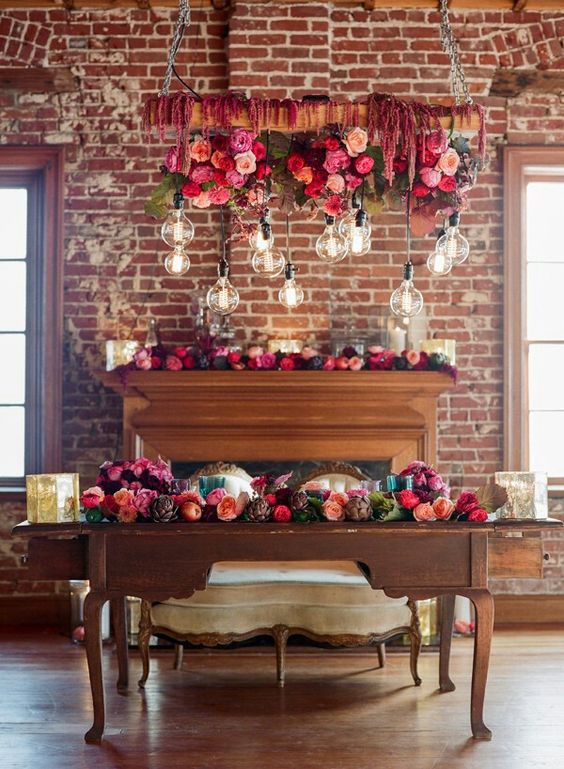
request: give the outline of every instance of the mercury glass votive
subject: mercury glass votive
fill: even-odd
[[[140,345],[134,340],[123,340],[115,339],[106,341],[106,370],[110,371],[121,365],[126,365],[131,362],[135,353]]]
[[[437,353],[441,353],[446,356],[452,365],[456,365],[456,341],[452,339],[426,339],[421,341],[420,346],[421,351],[425,352],[428,354]]]
[[[297,353],[301,352],[304,343],[300,340],[294,339],[272,339],[268,341],[268,352],[273,353],[280,352],[286,354]]]
[[[26,475],[27,519],[30,523],[67,523],[79,521],[79,475],[75,473],[62,473],[58,474]]]
[[[506,489],[508,499],[504,506],[499,509],[496,514],[498,518],[529,519],[548,518],[548,511],[547,474],[542,472],[527,472],[508,471],[495,473],[495,482]]]

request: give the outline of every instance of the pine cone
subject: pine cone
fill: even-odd
[[[156,522],[162,522],[164,523],[172,521],[177,518],[177,509],[173,500],[172,497],[165,495],[160,495],[152,502],[150,509],[152,519]]]
[[[247,520],[254,522],[264,522],[270,520],[272,509],[268,502],[263,497],[256,497],[249,502],[245,511]]]
[[[370,502],[367,496],[359,496],[355,497],[351,497],[345,507],[345,517],[347,520],[358,521],[366,521],[370,519],[372,515],[372,510]]]
[[[309,503],[307,493],[301,490],[297,490],[293,492],[290,498],[290,505],[291,509],[298,512],[306,509]]]

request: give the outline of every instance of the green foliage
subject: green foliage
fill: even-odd
[[[373,512],[374,517],[377,519],[384,519],[392,511],[396,504],[394,499],[386,497],[382,492],[374,491],[369,494],[369,499]]]
[[[185,183],[185,177],[181,174],[167,174],[152,193],[150,198],[145,202],[144,209],[147,215],[157,219],[165,218],[172,203],[174,193]]]
[[[104,515],[99,506],[95,508],[90,508],[86,509],[85,514],[86,521],[89,523],[99,523],[103,521]]]
[[[395,503],[393,507],[386,515],[382,520],[385,522],[409,520],[413,518],[411,512],[400,506]]]

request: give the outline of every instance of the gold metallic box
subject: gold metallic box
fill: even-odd
[[[31,523],[61,523],[78,522],[80,513],[79,498],[79,473],[62,473],[58,474],[26,475],[27,509],[27,520]]]

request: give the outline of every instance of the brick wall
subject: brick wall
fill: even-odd
[[[219,228],[213,213],[195,212],[192,217],[197,227],[190,274],[180,280],[164,276],[156,260],[163,250],[155,224],[143,215],[142,202],[157,179],[163,148],[146,142],[139,129],[140,104],[159,87],[171,32],[171,10],[92,11],[34,10],[0,13],[0,66],[25,65],[71,68],[77,90],[51,94],[3,92],[0,96],[0,144],[63,144],[66,149],[64,464],[91,480],[97,464],[119,445],[120,401],[97,383],[90,371],[102,366],[101,343],[128,326],[142,340],[149,315],[157,317],[166,341],[185,341],[191,334],[190,302],[214,280]],[[440,469],[458,485],[478,484],[500,466],[502,455],[502,173],[499,147],[504,143],[564,143],[564,108],[561,95],[526,92],[511,100],[487,95],[497,67],[563,68],[562,43],[564,24],[561,13],[455,12],[452,17],[473,95],[488,107],[490,165],[473,192],[463,226],[473,248],[470,262],[448,278],[430,280],[420,268],[416,280],[426,298],[431,330],[457,339],[460,386],[443,399],[440,417]],[[230,14],[197,8],[179,60],[179,69],[201,93],[235,89],[278,96],[323,93],[355,97],[376,89],[419,98],[448,96],[448,64],[438,42],[438,14],[421,10],[373,11],[324,4],[235,4]],[[242,298],[233,322],[242,337],[261,340],[289,330],[305,339],[327,343],[331,304],[337,302],[359,316],[374,304],[385,305],[399,278],[405,250],[403,217],[391,213],[373,221],[373,250],[366,256],[328,269],[311,252],[319,226],[297,219],[293,225],[294,260],[300,267],[300,280],[307,292],[305,305],[290,315],[274,299],[277,288],[248,275],[246,248],[233,249],[233,277]],[[8,538],[9,524],[22,515],[5,508],[0,512],[0,593],[17,589],[17,552]],[[534,589],[564,591],[564,553],[557,555],[562,542],[554,542],[555,565],[549,582]],[[415,242],[415,262],[425,260],[429,242]],[[20,592],[32,591],[34,586],[20,584]],[[275,222],[275,231],[282,235],[282,221]]]

